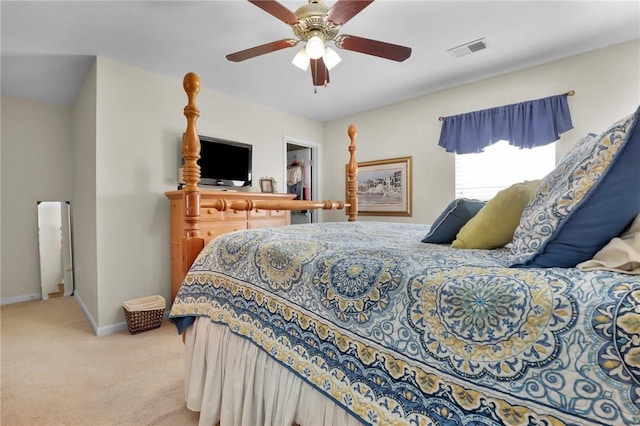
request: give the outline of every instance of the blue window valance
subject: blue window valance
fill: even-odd
[[[448,152],[454,152],[460,154],[482,152],[484,148],[502,140],[507,140],[511,145],[523,148],[531,148],[552,143],[560,138],[560,134],[573,128],[567,98],[572,92],[564,94],[483,110],[441,118],[443,122],[439,143]]]

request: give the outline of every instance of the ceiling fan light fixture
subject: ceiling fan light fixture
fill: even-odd
[[[323,38],[316,34],[315,34],[307,39],[305,48],[308,55],[311,59],[319,59],[324,55],[325,51],[325,44]]]
[[[292,61],[292,64],[299,68],[300,69],[306,72],[309,68],[310,62],[310,58],[306,51],[306,48],[302,48],[295,56]]]
[[[332,41],[336,47],[344,50],[366,54],[400,62],[405,60],[411,56],[411,48],[366,38],[350,35],[338,35],[342,26],[375,0],[336,0],[332,6],[325,5],[323,0],[307,0],[308,4],[297,9],[294,13],[277,0],[248,0],[253,4],[279,20],[290,26],[295,38],[287,38],[270,42],[236,52],[225,56],[230,61],[239,62],[269,53],[304,44],[304,48],[296,54],[292,61],[295,66],[304,71],[311,69],[313,86],[326,85],[329,81],[329,71],[342,61],[340,56],[328,46]]]
[[[328,47],[327,47],[323,56],[323,61],[328,70],[330,70],[336,66],[337,64],[341,62],[341,59],[339,55],[332,49]]]

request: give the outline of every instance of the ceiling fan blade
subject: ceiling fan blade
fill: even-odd
[[[338,0],[331,8],[327,14],[328,20],[338,26],[342,25],[348,21],[370,4],[375,0]]]
[[[335,42],[336,46],[343,49],[371,55],[400,62],[405,60],[410,57],[412,49],[408,47],[393,44],[374,40],[350,35],[340,35]]]
[[[233,53],[226,56],[229,61],[238,62],[253,58],[264,54],[291,47],[296,46],[299,40],[291,39],[284,39],[268,43],[244,50]]]
[[[249,2],[253,4],[280,20],[290,25],[295,25],[298,21],[298,17],[291,11],[287,8],[281,4],[274,0],[249,0]]]
[[[329,72],[321,57],[318,59],[311,59],[310,62],[311,71],[313,83],[314,86],[326,86],[329,82]]]

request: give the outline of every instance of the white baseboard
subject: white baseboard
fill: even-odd
[[[35,300],[41,300],[42,298],[41,293],[35,293],[31,294],[17,296],[4,298],[0,298],[0,305],[5,305],[24,302]]]
[[[100,327],[98,330],[97,336],[100,337],[110,334],[123,331],[127,331],[128,330],[126,322],[120,322],[122,323],[118,323],[103,327]]]
[[[97,337],[101,337],[109,334],[122,331],[127,330],[127,326],[126,322],[119,323],[103,327],[98,327],[95,321],[91,315],[88,309],[77,292],[74,295],[89,324],[93,332]]]
[[[86,318],[93,332],[93,333],[97,335],[97,326],[95,322],[88,309],[84,303],[82,299],[76,291],[74,294],[74,298],[75,298],[79,306]]]
[[[98,327],[95,321],[84,303],[76,290],[75,297],[80,307],[88,321],[91,328],[94,334],[98,337],[106,336],[106,335],[114,333],[128,330],[126,322],[122,322],[102,327]]]
[[[125,322],[118,323],[103,327],[99,327],[97,335],[99,337],[113,333],[124,331],[128,331],[128,326],[125,320]],[[163,317],[163,321],[169,318],[169,311],[165,310]]]

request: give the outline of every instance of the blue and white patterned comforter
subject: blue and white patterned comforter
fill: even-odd
[[[367,424],[481,425],[640,424],[640,277],[601,271],[584,272],[576,269],[509,269],[509,250],[460,250],[420,242],[429,228],[423,225],[369,222],[302,225],[244,231],[223,235],[209,244],[201,253],[185,279],[170,313],[180,332],[199,315],[229,326],[232,332],[246,338]]]

